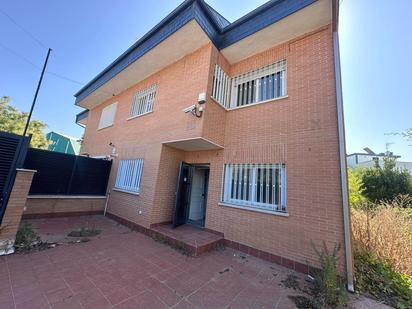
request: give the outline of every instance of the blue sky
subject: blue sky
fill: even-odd
[[[39,95],[33,117],[44,121],[49,125],[49,129],[75,136],[81,136],[82,128],[73,123],[75,116],[81,109],[74,106],[74,93],[97,74],[178,5],[182,1],[170,0],[144,1],[130,0],[115,1],[89,0],[85,1],[77,0],[66,1],[44,0],[40,1],[0,1],[0,10],[6,13],[34,36],[36,40],[22,30],[0,12],[0,95],[12,96],[14,106],[28,112],[47,50],[41,44],[53,48],[47,71]],[[408,142],[398,136],[388,135],[384,133],[403,131],[412,125],[412,80],[409,75],[412,70],[412,37],[409,32],[412,27],[412,1],[398,0],[396,5],[389,5],[387,1],[362,0],[343,0],[341,5],[340,36],[347,147],[348,153],[361,151],[367,146],[378,152],[385,151],[387,142],[391,151],[401,155],[403,160],[412,161],[412,142]],[[267,1],[261,0],[236,1],[232,0],[208,0],[210,4],[231,22]],[[71,80],[57,77],[51,73],[58,74]]]

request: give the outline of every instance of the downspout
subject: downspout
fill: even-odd
[[[339,48],[338,23],[339,2],[335,0],[334,3],[334,13],[333,38],[334,63],[335,69],[336,97],[337,111],[338,129],[339,151],[340,169],[341,187],[343,214],[344,232],[345,252],[345,256],[347,279],[347,290],[354,293],[353,253],[352,248],[350,213],[350,209],[348,195],[347,165],[346,160],[346,152],[345,133],[343,109],[343,99],[341,78],[340,55]]]
[[[106,196],[106,200],[105,204],[104,211],[103,215],[106,216],[108,205],[109,200],[110,196],[110,190],[108,190]]]

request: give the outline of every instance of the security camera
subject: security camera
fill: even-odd
[[[196,109],[196,105],[191,105],[193,106],[190,106],[182,110],[186,113],[190,113],[192,112]]]
[[[204,93],[200,93],[198,97],[198,104],[205,104],[206,102],[206,93],[202,92]]]

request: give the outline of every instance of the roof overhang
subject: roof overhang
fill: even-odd
[[[270,48],[320,28],[332,22],[332,2],[329,0],[319,0],[288,16],[275,23],[268,26],[221,50],[222,53],[230,63],[235,63],[256,54],[264,51]]]
[[[209,38],[196,21],[192,20],[159,44],[150,51],[129,65],[112,78],[97,89],[81,100],[76,102],[77,105],[88,109],[91,109],[111,97],[130,87],[154,73],[184,57],[184,56],[193,52],[210,42]]]
[[[76,124],[77,124],[84,127],[85,125],[86,127],[89,111],[90,110],[85,110],[76,115]]]
[[[194,137],[196,138],[183,139],[163,142],[162,144],[177,149],[185,151],[194,151],[215,150],[219,150],[225,148],[222,146],[212,142],[205,138],[201,137]]]
[[[331,0],[272,0],[261,6],[231,24],[202,0],[186,0],[151,30],[134,44],[85,86],[75,94],[76,100],[76,105],[90,109],[133,85],[159,70],[201,47],[211,41],[228,59],[230,63],[236,62],[300,35],[307,33],[331,22],[332,18]]]

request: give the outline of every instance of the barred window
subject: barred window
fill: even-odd
[[[254,208],[272,211],[286,211],[286,173],[284,164],[225,164],[225,170],[224,181],[223,202],[249,208]]]
[[[143,168],[143,159],[132,159],[130,160],[120,160],[119,163],[117,175],[116,179],[115,188],[129,192],[134,193],[140,193],[140,185]]]
[[[265,101],[284,96],[286,95],[286,59],[267,66],[238,76],[233,78],[234,101],[232,107],[237,107],[254,103]]]
[[[231,78],[217,65],[215,67],[212,92],[212,97],[225,108],[234,108],[246,105],[263,102],[281,97],[286,96],[286,76],[287,60],[282,60],[266,66]]]
[[[131,118],[139,116],[153,111],[153,106],[154,100],[156,93],[156,86],[154,83],[154,85],[139,91],[133,96],[131,108],[129,114],[129,118]]]

